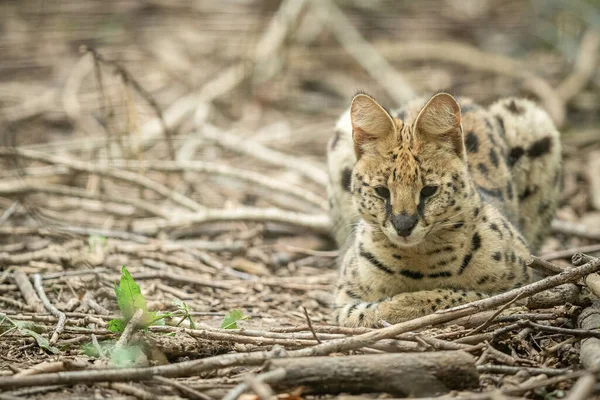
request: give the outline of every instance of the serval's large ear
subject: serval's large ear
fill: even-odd
[[[364,94],[357,94],[352,101],[350,111],[353,134],[354,148],[357,159],[360,159],[363,153],[373,147],[375,141],[386,137],[394,133],[395,126],[392,118],[385,109],[369,96]]]
[[[465,154],[461,121],[461,114],[460,107],[455,98],[447,93],[440,93],[433,96],[422,109],[419,113],[414,124],[414,130],[417,136],[426,141],[428,140],[437,142],[452,149],[459,157],[463,158]]]

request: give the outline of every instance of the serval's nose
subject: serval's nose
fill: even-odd
[[[416,214],[408,215],[405,211],[399,214],[395,214],[391,216],[391,222],[399,236],[406,237],[410,235],[414,228],[417,224],[418,220],[418,215]]]

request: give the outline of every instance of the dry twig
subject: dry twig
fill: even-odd
[[[49,342],[52,345],[56,343],[60,334],[63,330],[65,325],[66,319],[66,315],[61,311],[56,308],[49,300],[46,295],[43,287],[41,275],[37,273],[33,275],[33,280],[34,286],[38,295],[44,306],[51,314],[58,318],[58,322],[57,323],[55,329]]]

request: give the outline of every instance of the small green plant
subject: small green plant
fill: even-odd
[[[135,281],[125,266],[123,266],[119,285],[115,285],[114,289],[117,298],[117,302],[123,318],[115,319],[108,322],[108,329],[113,332],[123,332],[127,323],[138,309],[142,309],[143,313],[138,325],[144,329],[151,325],[156,324],[156,322],[170,316],[169,314],[163,314],[159,315],[155,312],[148,311],[146,301],[139,286]]]
[[[190,328],[192,329],[196,329],[196,325],[192,318],[190,314],[190,311],[188,306],[186,303],[179,299],[174,299],[173,302],[177,308],[178,312],[182,314],[182,318],[178,324],[176,325],[178,326],[186,319],[188,319],[190,324]]]
[[[234,309],[225,315],[224,319],[220,327],[223,329],[238,329],[237,321],[246,320],[250,318],[249,316],[244,316],[243,311],[238,309]]]
[[[123,266],[119,283],[114,288],[119,309],[122,317],[109,320],[107,328],[110,332],[122,333],[137,310],[143,310],[142,316],[138,323],[137,328],[145,329],[150,326],[165,325],[166,318],[181,316],[182,318],[178,325],[187,318],[192,329],[197,328],[191,316],[189,307],[186,303],[178,299],[173,300],[178,311],[171,313],[159,313],[148,310],[146,301],[139,286],[135,281],[125,266]],[[89,343],[82,346],[82,352],[91,357],[100,357],[107,356],[116,367],[126,367],[134,365],[143,355],[143,348],[134,344],[116,348],[115,340],[108,340],[99,343],[99,347]],[[168,334],[174,336],[174,332]]]

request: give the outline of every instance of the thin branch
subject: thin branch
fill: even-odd
[[[600,229],[594,229],[585,225],[577,223],[555,219],[552,222],[552,231],[556,233],[561,233],[567,235],[572,235],[590,239],[597,241],[600,240]]]
[[[171,220],[141,220],[132,222],[132,231],[144,234],[155,234],[161,230],[187,227],[208,222],[219,221],[242,221],[265,222],[276,222],[308,229],[321,234],[328,234],[330,231],[330,221],[327,215],[321,214],[313,215],[281,210],[277,208],[268,208],[239,207],[231,209],[206,209],[192,214],[188,213],[175,215]]]
[[[139,174],[131,172],[85,162],[78,160],[51,155],[31,150],[0,147],[0,157],[19,157],[35,161],[56,165],[61,165],[77,171],[95,174],[131,183],[144,188],[155,192],[192,211],[199,211],[204,209],[204,207],[191,199],[157,182]]]
[[[328,209],[327,201],[320,196],[313,193],[298,186],[283,181],[277,180],[262,174],[251,171],[234,168],[227,165],[200,161],[180,161],[172,162],[159,160],[143,161],[121,160],[111,160],[111,165],[121,168],[151,170],[165,172],[194,172],[219,175],[230,177],[266,188],[283,194],[292,196],[319,207],[324,210]]]
[[[303,308],[304,314],[309,328],[314,338],[319,344],[322,343],[318,336],[317,335],[312,325],[312,322],[308,313],[307,309],[304,306]]]
[[[328,181],[327,173],[321,168],[309,162],[288,154],[271,149],[256,142],[245,140],[240,136],[225,132],[210,124],[203,124],[201,136],[222,147],[235,152],[247,155],[267,163],[295,171],[322,186],[326,186]]]
[[[129,341],[140,320],[143,316],[144,310],[138,309],[131,318],[128,322],[119,339],[115,345],[115,349],[119,349],[125,347]]]
[[[13,273],[13,277],[16,284],[23,297],[28,305],[33,308],[34,311],[43,312],[44,308],[44,304],[40,300],[33,287],[28,277],[25,272],[20,269],[15,269]]]
[[[152,215],[167,218],[168,214],[160,208],[149,202],[140,199],[119,197],[91,192],[84,189],[69,186],[49,184],[41,184],[38,182],[29,183],[27,178],[15,180],[6,180],[0,183],[0,195],[6,196],[13,195],[23,195],[31,193],[45,193],[63,196],[68,196],[86,199],[129,205],[141,210],[145,211]]]
[[[167,143],[169,155],[173,161],[175,158],[175,152],[172,138],[172,134],[164,118],[162,110],[154,98],[125,68],[115,61],[105,59],[95,48],[89,47],[85,47],[84,50],[92,55],[95,63],[100,63],[114,68],[115,72],[121,76],[125,85],[133,87],[133,89],[143,97],[151,107],[159,120]]]
[[[49,343],[52,345],[56,343],[60,334],[63,330],[65,325],[66,319],[66,315],[61,311],[56,308],[49,300],[46,295],[43,287],[41,275],[39,274],[34,274],[33,277],[34,286],[36,290],[39,297],[47,310],[53,315],[58,318],[58,321]]]

